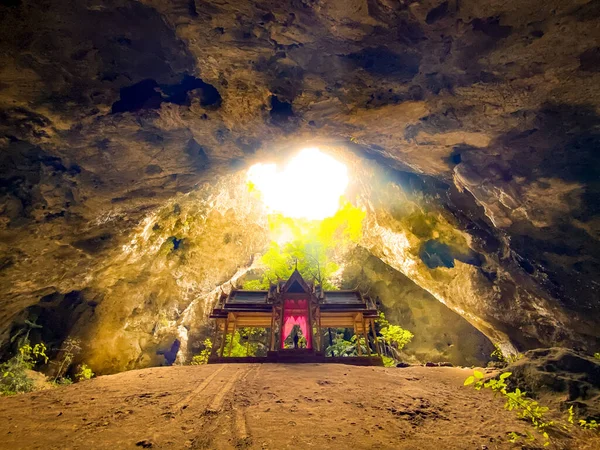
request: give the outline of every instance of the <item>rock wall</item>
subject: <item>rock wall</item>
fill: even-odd
[[[343,278],[343,287],[352,289],[358,287],[381,304],[381,309],[391,323],[400,325],[414,334],[413,340],[403,349],[403,359],[407,362],[417,363],[434,362],[449,362],[455,365],[475,366],[485,366],[494,350],[493,345],[488,338],[462,317],[437,300],[434,296],[416,284],[400,272],[392,268],[364,249],[359,247],[349,254],[344,265]]]

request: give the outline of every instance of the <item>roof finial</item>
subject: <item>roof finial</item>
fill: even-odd
[[[295,261],[295,269],[297,272],[298,268],[298,259],[296,256]]]

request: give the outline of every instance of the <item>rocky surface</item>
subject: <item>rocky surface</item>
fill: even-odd
[[[368,211],[363,248],[434,296],[508,351],[560,344],[595,352],[600,344],[599,245],[600,41],[600,1],[493,1],[290,0],[280,1],[121,0],[85,2],[8,0],[0,2],[0,333],[5,344],[16,324],[32,313],[36,318],[60,309],[69,317],[53,339],[75,333],[98,350],[92,364],[107,371],[158,363],[156,352],[172,352],[174,343],[197,331],[206,305],[214,289],[245,270],[267,240],[260,211],[236,189],[242,168],[255,161],[284,157],[303,145],[320,145],[356,167],[353,201]]]
[[[506,370],[512,373],[510,379],[511,385],[516,386],[538,397],[543,398],[545,402],[565,411],[572,405],[576,414],[589,420],[595,420],[600,417],[600,360],[568,349],[560,348],[551,348],[527,351],[520,359],[509,365]]]
[[[413,333],[413,339],[403,350],[403,362],[450,362],[455,365],[470,366],[484,366],[489,360],[494,348],[489,339],[458,314],[451,310],[429,293],[400,272],[390,267],[364,249],[359,248],[346,258],[346,265],[343,272],[344,287],[352,289],[357,287],[374,299],[378,299],[387,319],[394,324],[399,324]]]

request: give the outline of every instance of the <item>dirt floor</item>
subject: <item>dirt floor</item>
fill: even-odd
[[[0,399],[0,449],[123,449],[132,448],[203,449],[413,449],[417,450],[523,448],[507,441],[507,431],[523,432],[530,428],[513,413],[503,410],[503,401],[490,393],[461,386],[464,380],[473,371],[469,369],[437,367],[383,368],[325,364],[227,364],[221,365],[167,367],[132,371],[98,378],[71,386]],[[558,440],[548,448],[599,449],[600,441],[593,432],[578,432],[575,438]]]

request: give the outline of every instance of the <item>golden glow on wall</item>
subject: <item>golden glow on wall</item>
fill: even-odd
[[[340,206],[340,198],[344,193],[348,184],[348,172],[346,166],[316,148],[306,148],[289,161],[286,166],[280,169],[274,164],[255,164],[248,170],[248,181],[251,187],[257,190],[261,193],[264,204],[272,213],[279,213],[287,217],[314,220],[320,220],[334,215]]]

